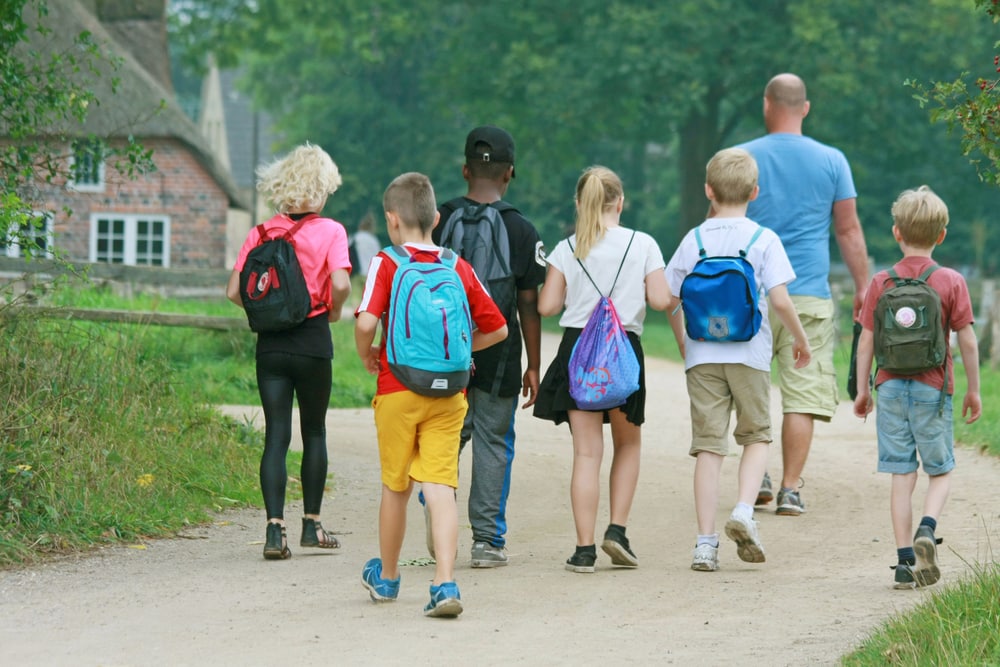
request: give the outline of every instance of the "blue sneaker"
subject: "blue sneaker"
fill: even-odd
[[[362,577],[363,586],[367,589],[373,602],[382,602],[395,601],[398,597],[400,578],[391,580],[382,578],[382,562],[380,558],[373,558],[366,562],[363,568]]]
[[[434,617],[455,617],[462,613],[463,609],[457,584],[453,582],[444,582],[440,586],[430,586],[430,602],[425,606],[424,611],[425,616]]]

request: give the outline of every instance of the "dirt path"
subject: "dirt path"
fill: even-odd
[[[576,575],[562,568],[575,543],[568,494],[571,451],[569,431],[519,413],[519,436],[509,513],[511,566],[494,570],[469,569],[470,531],[461,529],[457,576],[467,611],[454,622],[422,617],[431,567],[406,565],[399,602],[374,606],[359,583],[362,564],[377,553],[375,530],[380,479],[370,410],[331,411],[329,418],[331,466],[336,481],[324,504],[324,522],[342,533],[343,548],[335,553],[298,549],[300,504],[287,508],[293,559],[274,563],[261,559],[264,521],[262,510],[225,512],[214,525],[190,529],[181,538],[102,550],[90,556],[0,574],[0,663],[12,665],[84,665],[469,664],[478,662],[512,664],[833,664],[883,618],[912,607],[930,593],[890,590],[894,548],[888,516],[888,476],[875,474],[874,423],[855,420],[845,402],[831,425],[819,425],[803,494],[809,511],[798,519],[757,512],[768,562],[753,566],[737,560],[734,545],[723,538],[720,572],[700,574],[689,569],[696,527],[691,494],[693,462],[686,454],[690,429],[682,367],[667,361],[649,360],[650,389],[642,475],[628,533],[642,565],[637,570],[615,570],[601,553],[596,575]],[[952,495],[939,529],[944,582],[953,581],[968,571],[970,563],[987,559],[989,541],[1000,545],[1000,462],[960,450]],[[403,560],[425,558],[422,515],[413,501]],[[719,523],[723,524],[735,492],[736,459],[727,460]],[[556,339],[547,335],[543,358],[552,358]],[[460,521],[465,522],[465,489],[459,489]],[[778,446],[771,451],[772,470],[781,468]],[[257,413],[249,408],[225,408],[232,413]],[[469,461],[463,456],[462,475],[467,480]]]

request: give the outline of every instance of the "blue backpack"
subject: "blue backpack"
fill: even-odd
[[[464,390],[469,382],[472,360],[472,322],[469,304],[464,285],[456,270],[457,256],[452,250],[442,249],[440,255],[432,251],[418,251],[412,256],[402,246],[390,246],[381,251],[397,265],[392,282],[386,338],[388,365],[393,374],[402,384],[415,393],[433,397],[449,396]],[[422,253],[434,256],[434,262],[417,261],[416,256]]]
[[[746,259],[747,252],[763,231],[759,225],[746,247],[740,251],[738,257],[722,256],[707,256],[697,227],[695,233],[700,258],[682,283],[680,293],[687,334],[692,340],[715,342],[742,342],[751,340],[759,330],[762,319],[758,299],[759,292],[753,267]]]

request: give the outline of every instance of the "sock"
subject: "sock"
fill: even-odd
[[[931,528],[932,532],[936,530],[937,525],[937,521],[933,517],[927,516],[923,516],[920,522],[920,525],[923,526],[925,525]]]
[[[719,537],[718,533],[708,535],[698,535],[697,538],[696,546],[699,546],[703,544],[707,544],[715,548],[719,548]]]
[[[624,536],[626,531],[626,527],[618,524],[609,523],[608,528],[606,532],[616,532],[623,536]]]
[[[915,564],[915,553],[912,547],[898,548],[897,551],[898,562],[901,564],[907,564],[911,565]]]
[[[593,555],[596,557],[596,545],[592,544],[587,546],[577,546],[575,550],[575,554],[580,554],[585,553]]]
[[[781,486],[780,491],[787,494],[788,493],[793,492],[796,490],[795,489],[788,487]]]
[[[751,522],[753,516],[753,507],[745,503],[740,502],[736,505],[731,514],[732,517],[737,518],[741,518]]]

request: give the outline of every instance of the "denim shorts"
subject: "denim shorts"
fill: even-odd
[[[939,414],[941,403],[941,391],[926,384],[909,379],[893,379],[880,384],[877,390],[878,471],[896,474],[907,474],[918,470],[918,453],[925,472],[932,477],[950,472],[954,468],[952,396],[945,396],[943,411]]]

